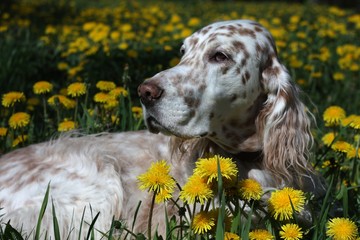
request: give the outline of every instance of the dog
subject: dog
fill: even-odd
[[[151,195],[138,189],[137,176],[145,172],[153,162],[164,158],[171,167],[171,175],[182,185],[192,173],[196,160],[208,153],[231,157],[237,164],[239,171],[239,179],[250,178],[257,180],[265,188],[278,189],[289,186],[319,195],[324,190],[319,178],[308,161],[313,138],[310,131],[311,117],[300,98],[300,90],[292,80],[285,66],[280,63],[274,41],[270,33],[257,22],[246,20],[233,20],[213,23],[199,30],[185,39],[180,51],[182,56],[179,64],[144,81],[137,89],[143,108],[144,118],[148,131],[97,134],[78,137],[63,137],[43,143],[28,146],[3,155],[0,160],[0,204],[3,222],[20,229],[27,235],[32,235],[46,190],[49,185],[49,202],[55,206],[61,236],[77,236],[81,231],[86,232],[89,226],[85,224],[79,229],[81,220],[89,224],[99,211],[95,229],[105,232],[109,229],[113,217],[132,222],[137,206],[141,202],[133,228],[135,232],[146,232]],[[164,229],[164,207],[159,205],[154,208],[153,223],[159,230]],[[51,206],[47,208],[42,221],[42,232],[47,231],[50,237],[53,233]],[[173,211],[168,205],[169,214]]]

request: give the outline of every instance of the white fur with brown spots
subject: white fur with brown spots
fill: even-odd
[[[138,91],[143,105],[145,121],[151,133],[145,131],[85,136],[75,138],[64,137],[45,143],[33,145],[8,153],[0,158],[0,206],[4,224],[8,221],[15,227],[22,227],[25,233],[33,233],[46,187],[50,182],[50,199],[55,205],[61,233],[64,239],[70,232],[73,239],[78,235],[81,217],[86,206],[84,221],[90,223],[95,214],[101,212],[94,228],[104,231],[109,229],[112,217],[123,219],[130,223],[138,203],[142,203],[134,230],[145,232],[150,196],[145,192],[138,190],[136,177],[147,170],[152,161],[164,159],[171,163],[173,176],[182,185],[191,173],[196,159],[209,152],[234,158],[239,168],[239,178],[252,178],[260,182],[265,189],[291,186],[320,195],[324,190],[319,177],[315,174],[308,160],[312,139],[310,131],[310,121],[306,108],[300,100],[298,88],[292,81],[285,67],[279,62],[274,42],[269,32],[256,22],[243,20],[213,23],[186,38],[181,49],[183,57],[177,66],[159,73],[139,86]],[[163,206],[157,206],[152,221],[162,231],[164,227]],[[49,235],[53,235],[51,206],[44,215],[43,230],[48,230]],[[175,209],[168,205],[169,212]],[[89,227],[85,224],[83,232]]]

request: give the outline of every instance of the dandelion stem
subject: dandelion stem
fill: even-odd
[[[151,204],[150,209],[148,223],[148,239],[151,240],[151,233],[152,219],[153,211],[155,203],[156,193],[156,192],[155,190],[153,195]]]

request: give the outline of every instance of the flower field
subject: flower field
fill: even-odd
[[[308,4],[219,2],[215,1],[127,1],[39,0],[33,1],[19,0],[10,5],[0,5],[0,49],[0,155],[20,147],[47,140],[64,132],[79,129],[85,133],[111,132],[143,129],[142,112],[136,91],[138,84],[162,70],[178,64],[180,56],[179,50],[183,39],[201,27],[218,20],[243,19],[256,20],[270,30],[276,41],[280,59],[303,90],[303,99],[316,119],[313,129],[315,139],[311,159],[314,166],[326,179],[329,191],[323,199],[316,199],[298,190],[286,188],[272,193],[268,203],[269,213],[257,202],[264,193],[258,183],[248,180],[239,183],[237,192],[232,198],[235,208],[229,208],[225,199],[221,199],[222,206],[207,212],[222,188],[225,194],[228,189],[223,189],[223,181],[231,180],[237,170],[229,161],[220,157],[199,160],[193,175],[179,193],[191,218],[175,228],[181,228],[180,235],[171,235],[173,239],[223,239],[286,239],[359,239],[360,203],[360,14],[336,7]],[[171,193],[176,187],[175,181],[168,175],[166,162],[158,162],[144,175],[139,176],[139,187],[154,195],[154,204],[161,204],[172,199]],[[235,204],[240,199],[252,210],[266,212],[261,230],[249,222],[241,223],[237,214],[245,210]],[[305,228],[297,221],[297,216],[308,202],[319,215],[312,220],[312,225]],[[152,171],[163,171],[164,185],[153,185],[150,176]],[[211,174],[201,170],[209,163],[216,171]],[[4,223],[0,228],[0,240],[9,228]],[[196,215],[191,208],[197,203],[201,210]],[[216,162],[222,166],[221,179],[218,174]],[[223,224],[218,224],[217,219],[222,219]],[[216,191],[212,188],[214,184],[218,187]]]

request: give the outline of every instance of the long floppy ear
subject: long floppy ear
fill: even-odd
[[[258,127],[263,134],[263,142],[264,168],[272,172],[279,184],[286,184],[301,187],[303,178],[308,176],[312,182],[313,171],[311,166],[308,162],[309,150],[313,142],[313,138],[310,131],[310,126],[311,122],[306,108],[299,98],[299,89],[292,81],[287,69],[279,62],[276,53],[270,55],[260,70],[262,87],[267,94],[268,98],[257,120]]]

